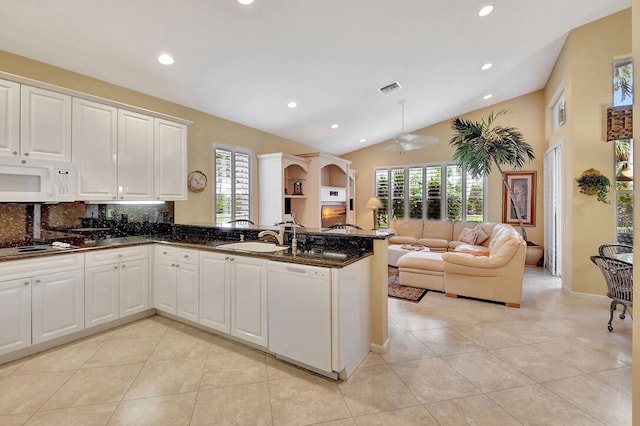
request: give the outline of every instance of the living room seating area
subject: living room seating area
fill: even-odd
[[[526,243],[519,233],[510,225],[499,223],[484,223],[468,222],[395,220],[393,224],[396,235],[389,240],[390,244],[403,242],[414,247],[424,245],[429,250],[415,250],[401,256],[397,261],[400,278],[399,284],[445,292],[450,297],[464,296],[505,303],[509,307],[520,307],[526,251]]]

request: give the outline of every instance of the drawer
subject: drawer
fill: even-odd
[[[198,250],[189,249],[181,248],[177,248],[177,254],[175,260],[179,262],[194,264],[199,264],[199,257]]]
[[[177,248],[171,246],[160,244],[155,244],[154,247],[154,255],[156,259],[176,260]]]
[[[0,262],[0,275],[3,281],[41,275],[80,269],[84,269],[84,256],[81,252],[76,254],[70,254],[46,256],[40,258],[36,258],[3,262]]]
[[[149,255],[149,249],[147,245],[138,246],[122,248],[106,249],[102,249],[89,252],[85,254],[85,266],[88,267],[100,266],[135,260],[148,259]]]

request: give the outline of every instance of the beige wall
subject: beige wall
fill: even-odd
[[[251,149],[255,155],[272,152],[284,152],[293,153],[316,152],[317,149],[279,137],[205,113],[79,74],[6,52],[0,50],[0,71],[9,73],[134,106],[193,121],[188,130],[188,171],[201,170],[209,177],[209,184],[212,180],[212,142],[220,143],[245,147]],[[211,187],[206,191],[199,193],[188,192],[188,200],[175,203],[175,223],[211,223],[213,201]],[[258,195],[256,191],[252,195],[252,217],[258,218]],[[257,188],[257,160],[253,164],[254,187]]]
[[[440,163],[450,161],[454,151],[448,143],[451,138],[450,119],[411,133],[439,137],[439,143],[424,148],[403,153],[384,151],[392,142],[388,141],[347,154],[343,156],[353,162],[352,167],[358,171],[357,182],[357,223],[366,228],[372,227],[372,218],[371,211],[365,208],[366,201],[374,194],[374,184],[373,169],[377,167],[416,164]],[[529,241],[542,245],[543,239],[543,210],[542,161],[546,143],[544,131],[544,99],[541,90],[460,116],[472,120],[480,120],[487,117],[491,112],[506,109],[511,112],[499,118],[497,124],[519,128],[527,142],[533,146],[536,158],[521,169],[525,171],[537,171],[536,220],[536,227],[526,227]],[[498,171],[494,170],[488,179],[487,200],[487,220],[501,222],[502,218],[502,195],[503,185]]]
[[[563,266],[563,286],[577,292],[604,294],[606,285],[588,257],[595,254],[599,245],[608,242],[615,241],[615,205],[597,202],[595,198],[580,193],[575,180],[585,169],[596,168],[612,180],[614,176],[613,144],[605,141],[606,121],[606,107],[610,106],[612,97],[612,63],[615,58],[631,54],[631,11],[628,9],[573,30],[570,34],[551,74],[545,90],[545,106],[550,107],[559,91],[564,87],[567,112],[567,120],[564,126],[556,132],[552,132],[548,123],[549,144],[562,143],[565,175],[564,180]]]

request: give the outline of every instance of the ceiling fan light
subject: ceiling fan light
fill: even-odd
[[[482,65],[481,70],[487,70],[491,68],[493,64],[491,63],[486,63]]]

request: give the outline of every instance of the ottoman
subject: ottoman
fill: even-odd
[[[429,248],[422,246],[417,246],[404,244],[404,245],[396,244],[398,245],[388,245],[388,266],[398,267],[398,262],[399,258],[406,254],[417,251],[424,252],[430,252]]]
[[[419,251],[414,251],[406,254],[398,259],[399,277],[400,284],[408,286],[444,292],[444,263],[442,259],[442,253],[438,253]]]

